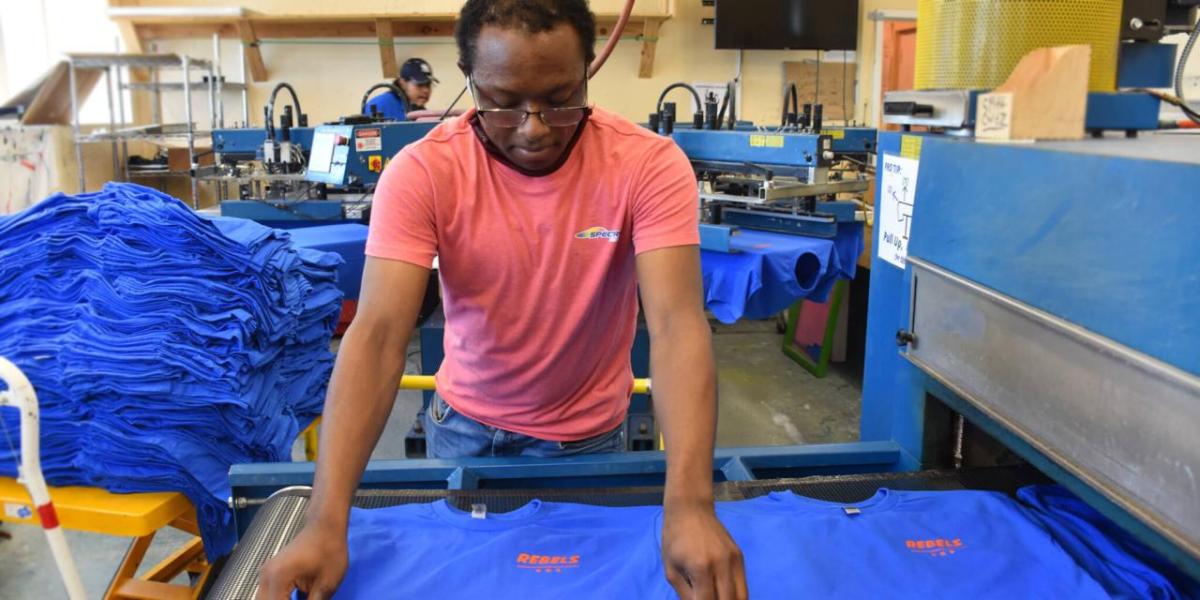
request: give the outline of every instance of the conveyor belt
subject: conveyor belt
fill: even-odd
[[[996,467],[981,469],[813,477],[718,483],[715,488],[717,500],[738,500],[756,497],[775,491],[790,490],[805,497],[836,502],[858,502],[871,497],[880,488],[903,490],[947,490],[980,489],[1012,493],[1021,486],[1049,480],[1030,467]],[[248,600],[253,598],[257,585],[259,568],[301,530],[311,488],[299,487],[280,490],[264,504],[212,586],[207,597],[212,600]],[[547,501],[612,506],[654,505],[662,502],[662,487],[632,488],[450,491],[444,490],[362,490],[356,495],[355,506],[362,508],[378,508],[413,503],[429,503],[445,498],[464,510],[469,510],[471,504],[484,503],[493,512],[509,512],[536,498]]]

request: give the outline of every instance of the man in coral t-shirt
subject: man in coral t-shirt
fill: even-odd
[[[585,0],[468,0],[456,30],[462,68],[477,108],[436,128],[422,140],[405,148],[386,168],[376,191],[359,311],[341,346],[324,413],[321,454],[305,530],[262,571],[262,590],[267,598],[283,598],[294,587],[326,599],[346,568],[346,529],[350,501],[367,460],[385,425],[405,362],[405,352],[435,254],[439,259],[446,321],[445,358],[425,423],[430,456],[556,456],[623,449],[622,427],[633,386],[630,359],[640,293],[651,337],[655,408],[664,435],[668,464],[664,503],[663,556],[667,577],[683,598],[744,598],[746,594],[741,554],[713,513],[712,467],[716,414],[715,379],[710,334],[703,312],[698,243],[696,180],[686,158],[673,142],[588,103],[586,69],[594,54],[595,22]]]

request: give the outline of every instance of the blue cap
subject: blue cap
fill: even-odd
[[[401,79],[414,82],[419,84],[423,84],[431,82],[436,83],[440,83],[433,75],[433,71],[428,62],[420,58],[411,58],[404,62],[400,74]]]

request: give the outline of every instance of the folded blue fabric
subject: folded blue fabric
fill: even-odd
[[[1165,600],[1184,599],[1200,599],[1200,582],[1190,578],[1160,554],[1144,544],[1127,531],[1060,485],[1033,485],[1019,489],[1017,498],[1030,507],[1031,513],[1072,557],[1101,584],[1112,598]]]
[[[802,298],[824,303],[837,279],[854,279],[858,257],[864,248],[863,227],[860,223],[840,224],[838,234],[833,240],[742,229],[730,240],[734,253],[702,251],[702,266],[706,307],[723,323],[732,323],[742,318],[759,319],[772,317]]]
[[[200,217],[178,200],[143,186],[111,183],[98,192],[73,196],[58,194],[21,213],[0,218],[0,353],[23,369],[38,391],[41,413],[41,457],[44,474],[51,485],[89,485],[119,492],[179,491],[196,506],[208,556],[215,559],[231,550],[234,542],[227,473],[233,463],[288,460],[292,440],[320,411],[332,364],[329,342],[343,300],[336,276],[342,260],[337,254],[298,247],[287,233],[240,219]],[[0,421],[16,448],[0,442],[0,476],[16,475],[19,423],[14,411],[0,411]]]

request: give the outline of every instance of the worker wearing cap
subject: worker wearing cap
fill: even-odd
[[[424,110],[430,98],[433,86],[439,81],[434,77],[431,65],[422,58],[411,58],[404,63],[401,69],[400,77],[392,82],[404,93],[404,99],[392,92],[380,94],[370,99],[366,106],[366,113],[371,115],[372,107],[382,117],[400,121],[406,120],[408,111]]]

